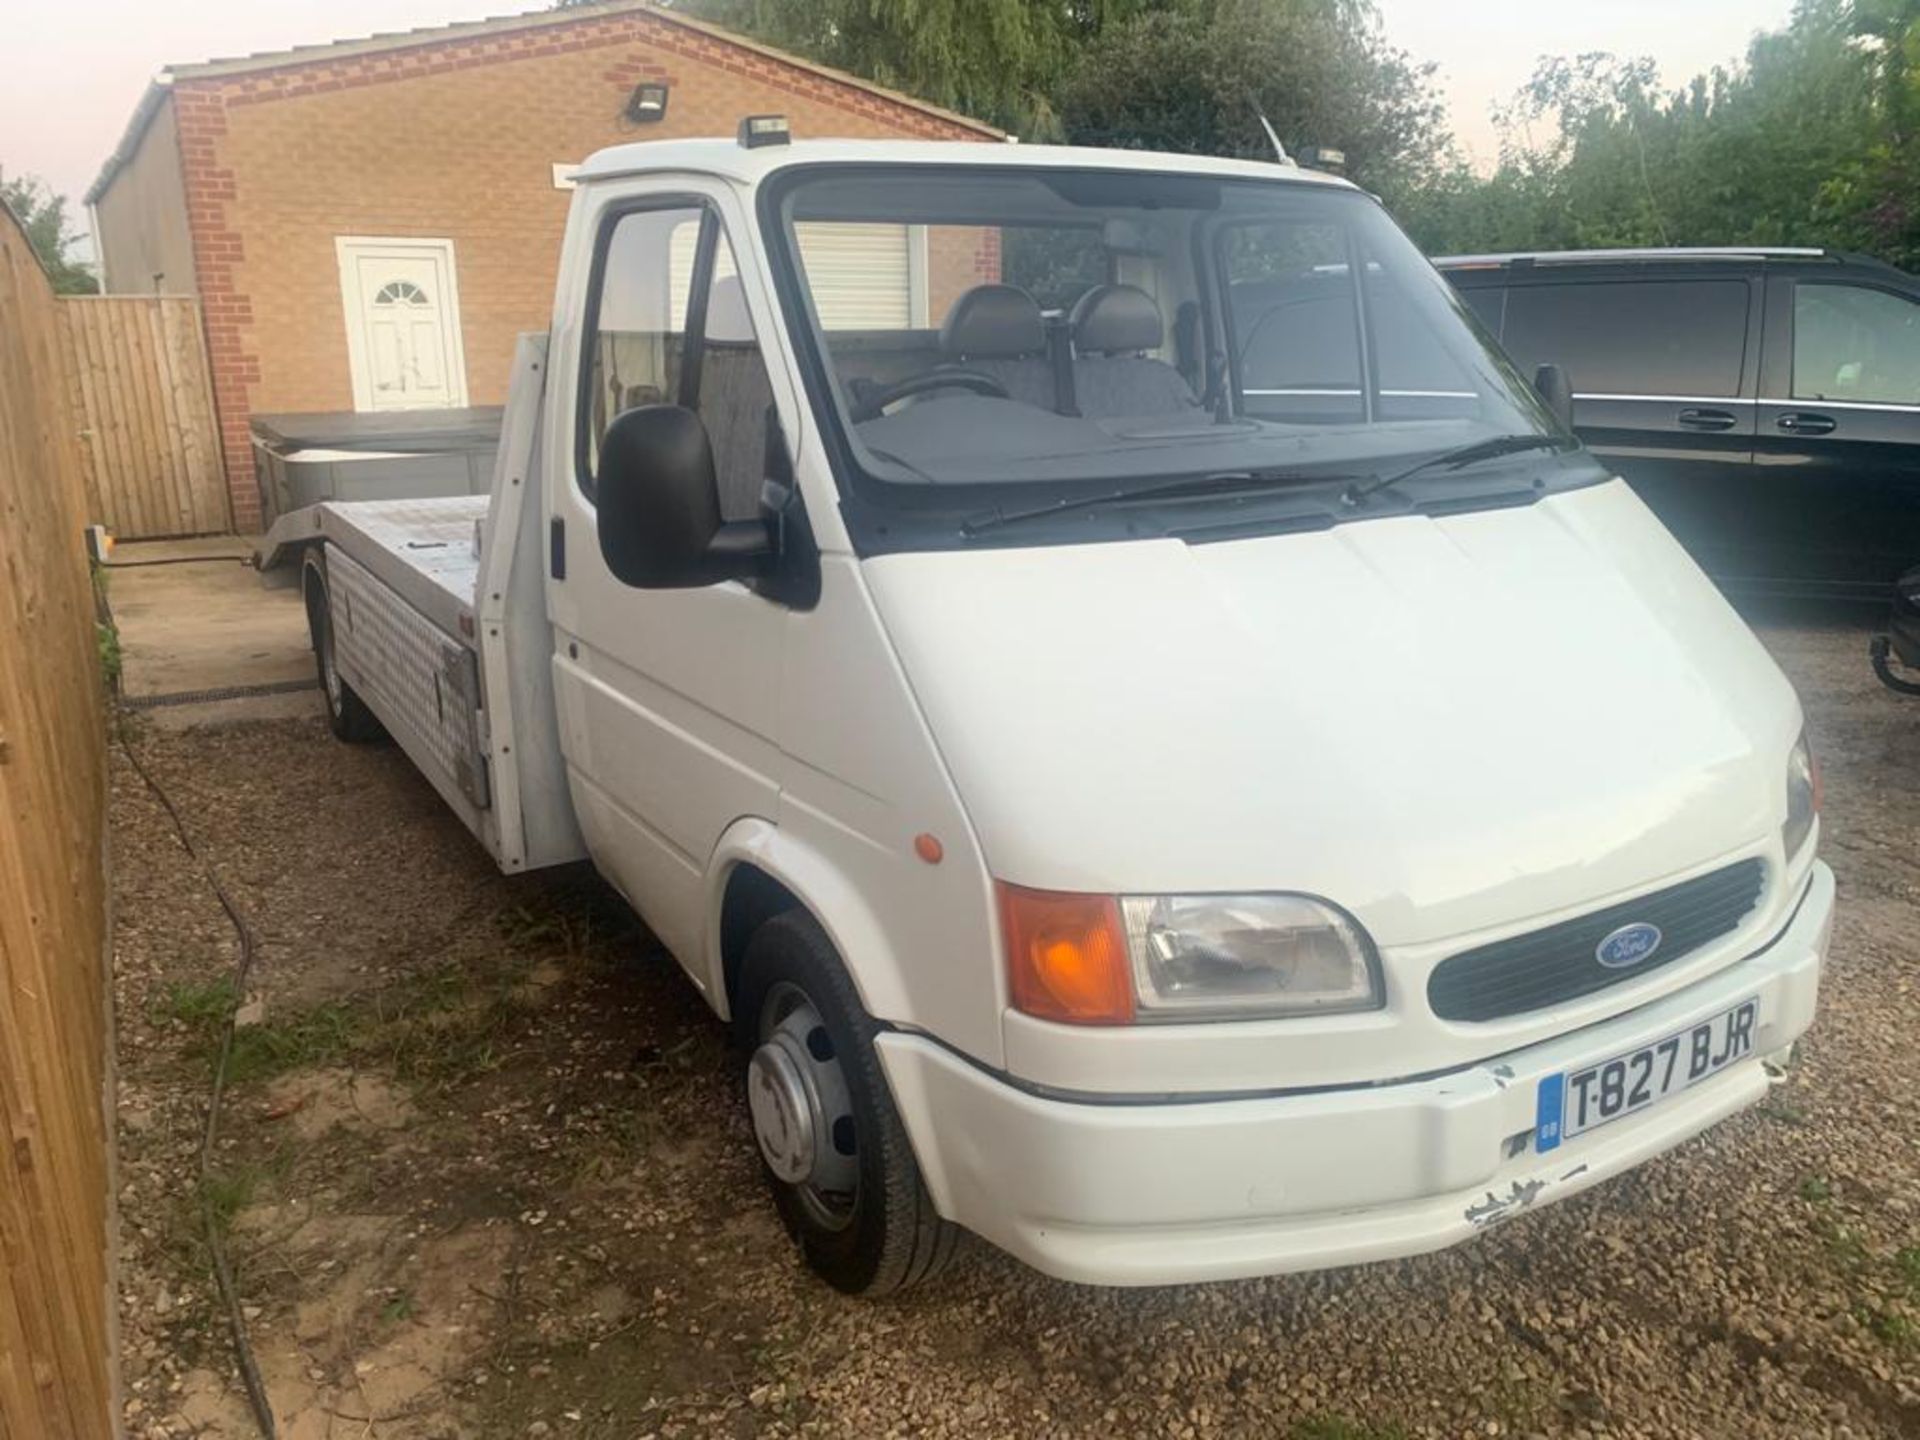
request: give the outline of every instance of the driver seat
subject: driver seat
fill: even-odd
[[[1031,294],[1016,286],[984,283],[959,294],[948,311],[940,332],[940,351],[945,365],[977,371],[1002,384],[1009,398],[1050,412],[1055,407],[1055,387],[1051,363],[1047,357],[1046,327],[1041,307]]]

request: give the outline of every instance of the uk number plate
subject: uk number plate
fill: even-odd
[[[1722,1013],[1653,1042],[1587,1067],[1542,1077],[1537,1094],[1536,1150],[1545,1152],[1592,1129],[1647,1108],[1710,1077],[1753,1052],[1760,1001],[1755,996]]]

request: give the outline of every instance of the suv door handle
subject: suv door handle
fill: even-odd
[[[1733,429],[1738,422],[1732,413],[1719,409],[1687,408],[1679,411],[1677,418],[1679,424],[1685,428],[1704,431],[1723,431]]]
[[[1777,428],[1784,432],[1799,435],[1821,435],[1833,432],[1836,428],[1836,421],[1829,416],[1804,412],[1794,412],[1779,416],[1776,422]]]

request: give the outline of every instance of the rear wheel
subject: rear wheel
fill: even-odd
[[[873,1297],[902,1291],[936,1274],[951,1258],[958,1230],[938,1215],[926,1190],[872,1043],[878,1028],[863,1010],[850,979],[818,923],[797,909],[768,920],[750,939],[743,965],[737,1013],[752,1049],[747,1069],[747,1098],[765,1175],[777,1207],[812,1269],[841,1291]]]
[[[375,715],[340,674],[336,658],[330,593],[323,559],[316,554],[307,558],[304,584],[311,639],[315,655],[317,672],[331,728],[336,738],[353,743],[364,743],[381,737],[385,731]]]

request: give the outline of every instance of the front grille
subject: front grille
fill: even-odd
[[[1762,861],[1750,858],[1659,892],[1452,956],[1434,968],[1427,987],[1432,1010],[1443,1019],[1461,1021],[1493,1020],[1584,997],[1678,961],[1710,941],[1733,931],[1760,898],[1764,875]],[[1661,930],[1661,943],[1647,959],[1618,970],[1601,965],[1595,954],[1601,942],[1623,926],[1649,924]]]

